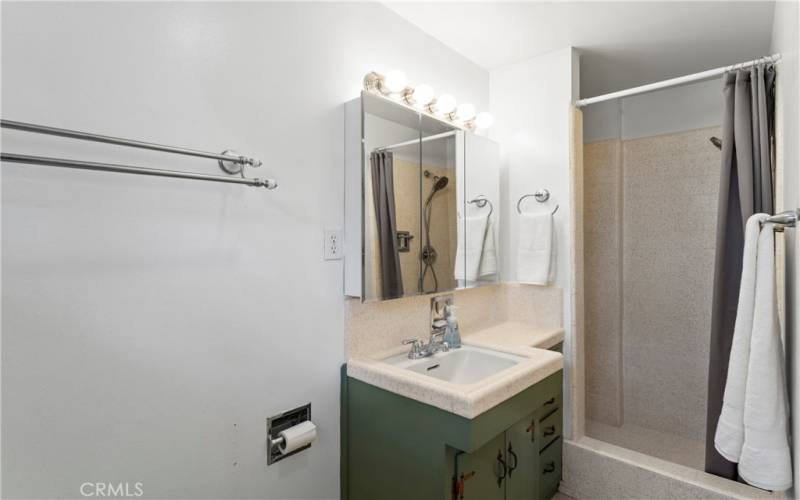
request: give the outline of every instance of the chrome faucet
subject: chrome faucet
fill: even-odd
[[[449,294],[431,298],[430,323],[430,336],[427,344],[418,339],[407,339],[402,341],[402,345],[411,345],[411,349],[408,353],[408,359],[418,359],[431,356],[438,352],[446,352],[450,350],[448,343],[443,340],[446,331],[447,323],[444,317],[444,307],[453,304],[453,296]]]

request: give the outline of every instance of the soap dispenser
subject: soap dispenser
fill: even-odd
[[[447,324],[444,339],[450,348],[460,348],[462,344],[459,328],[455,311],[455,306],[448,304],[444,310],[444,317]]]

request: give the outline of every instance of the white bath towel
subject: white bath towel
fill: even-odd
[[[457,249],[454,270],[454,276],[458,280],[474,281],[478,279],[488,221],[487,215],[480,215],[476,216],[470,216],[460,220],[457,226]]]
[[[497,274],[498,269],[496,247],[495,222],[491,215],[488,219],[486,229],[478,273],[480,278]]]
[[[547,212],[532,214],[521,214],[519,218],[519,233],[517,259],[517,281],[521,283],[541,285],[548,285],[553,279],[555,268],[555,249],[553,215]]]
[[[777,491],[788,490],[792,485],[792,468],[787,429],[788,411],[784,371],[784,353],[778,319],[775,283],[774,232],[772,224],[763,224],[759,238],[757,253],[755,302],[753,317],[753,331],[751,339],[743,420],[744,424],[744,441],[738,467],[739,475],[748,483],[760,488]]]
[[[738,463],[744,441],[744,426],[743,419],[750,347],[753,325],[753,312],[755,304],[756,272],[756,260],[761,221],[767,217],[762,214],[752,217],[746,222],[741,280],[737,310],[722,408],[718,422],[714,440],[715,448],[727,460]]]
[[[727,459],[739,463],[739,474],[746,482],[760,488],[779,491],[789,489],[792,484],[792,472],[787,430],[788,409],[784,373],[784,356],[777,316],[777,306],[775,286],[774,236],[772,225],[766,224],[759,229],[760,223],[768,216],[757,213],[748,220],[746,228],[742,279],[735,328],[722,411],[715,436],[715,447]]]

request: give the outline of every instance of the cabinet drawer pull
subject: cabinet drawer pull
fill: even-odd
[[[508,470],[508,476],[511,477],[513,471],[517,468],[518,462],[518,458],[515,452],[513,451],[511,443],[509,443],[507,450],[510,457],[513,458],[513,465],[511,465],[511,461],[509,459]]]
[[[552,462],[547,463],[543,470],[543,473],[548,474],[546,473],[551,473],[555,471],[555,462],[551,461]]]
[[[552,426],[553,425],[546,427],[543,433],[543,434],[545,437],[553,435],[556,431],[555,426]]]
[[[507,466],[506,462],[502,459],[502,450],[498,450],[497,461],[500,465],[500,471],[503,475],[498,475],[497,482],[498,488],[501,488],[502,482],[505,478],[507,473]]]
[[[555,403],[556,400],[555,397],[553,397],[551,398],[545,402],[543,406],[551,405]]]

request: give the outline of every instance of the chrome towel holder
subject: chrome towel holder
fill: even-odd
[[[489,212],[488,217],[491,217],[493,210],[493,205],[489,199],[485,195],[481,194],[473,199],[468,201],[468,203],[473,204],[480,208],[484,207],[488,204],[490,208]]]
[[[782,212],[769,217],[760,223],[762,225],[768,223],[774,224],[774,230],[781,233],[787,227],[791,228],[796,227],[797,222],[800,217],[800,208]]]
[[[522,215],[521,204],[523,200],[530,197],[534,197],[537,202],[542,203],[548,201],[550,197],[550,193],[548,189],[541,189],[531,194],[526,194],[520,197],[517,203],[516,207],[518,214]],[[550,215],[554,215],[560,207],[557,203]]]
[[[273,179],[249,178],[245,176],[244,166],[259,167],[263,164],[259,159],[243,156],[231,150],[226,150],[221,153],[216,153],[97,134],[9,120],[0,120],[0,127],[19,131],[115,145],[194,157],[217,160],[220,169],[237,177],[228,177],[224,176],[126,165],[60,158],[44,157],[22,154],[1,152],[0,161],[14,163],[122,173],[188,179],[245,185],[275,189],[278,183]]]

